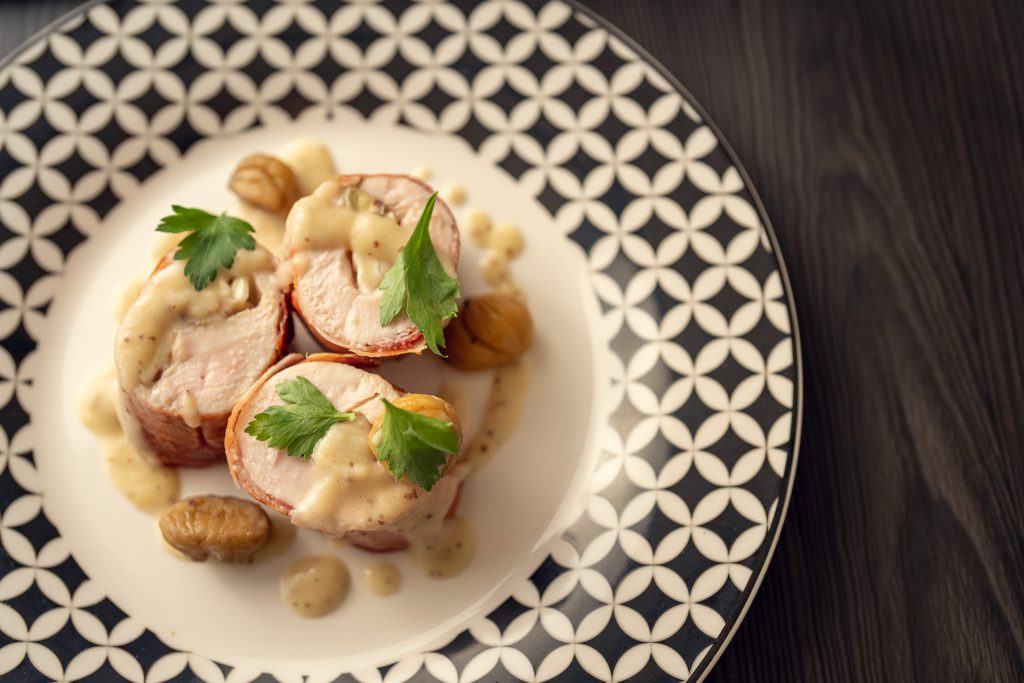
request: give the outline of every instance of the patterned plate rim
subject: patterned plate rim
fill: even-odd
[[[763,228],[769,238],[786,297],[791,325],[795,373],[793,420],[790,457],[787,463],[785,492],[780,510],[769,533],[773,539],[752,583],[745,589],[741,608],[726,626],[726,634],[718,640],[693,674],[697,683],[707,676],[730,643],[744,619],[755,598],[776,551],[791,499],[800,449],[804,400],[802,348],[799,324],[789,275],[776,233],[761,199],[742,162],[720,129],[699,102],[672,72],[634,39],[595,11],[581,4],[580,0],[564,0],[577,11],[582,13],[626,44],[667,81],[701,117],[703,123],[710,128],[721,146],[732,161],[753,201]]]
[[[756,597],[774,556],[793,494],[793,484],[797,477],[797,462],[800,458],[800,444],[804,421],[804,365],[800,335],[800,323],[797,318],[797,308],[793,298],[793,287],[773,226],[756,187],[728,140],[700,103],[679,79],[639,43],[595,11],[581,4],[580,0],[564,0],[569,4],[592,19],[606,31],[625,43],[676,89],[700,116],[701,121],[711,129],[733,163],[753,201],[762,225],[771,244],[786,300],[786,307],[790,309],[791,335],[793,339],[793,360],[796,373],[792,447],[785,474],[786,484],[781,508],[774,521],[774,527],[770,530],[771,544],[753,582],[744,592],[742,605],[726,628],[725,637],[719,639],[694,673],[698,683],[707,677],[733,638]]]

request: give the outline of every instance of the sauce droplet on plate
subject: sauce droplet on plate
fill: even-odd
[[[370,592],[379,596],[391,596],[399,590],[401,583],[401,575],[399,569],[394,564],[384,561],[377,561],[363,569],[364,580]]]
[[[431,578],[451,578],[462,572],[469,564],[475,552],[475,539],[472,527],[467,520],[458,517],[445,520],[438,528],[427,530],[411,539],[410,548],[413,560],[418,569]]]
[[[327,615],[339,607],[347,595],[350,582],[349,573],[345,564],[336,557],[329,555],[313,555],[301,558],[289,565],[281,579],[281,589],[282,597],[288,606],[298,615],[305,618],[317,618]]]

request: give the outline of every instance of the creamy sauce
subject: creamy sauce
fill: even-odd
[[[440,579],[450,578],[459,574],[468,566],[475,552],[475,539],[471,525],[461,517],[447,519],[438,527],[414,536],[411,540],[410,549],[415,566],[428,577]]]
[[[154,246],[151,254],[152,262],[149,266],[150,270],[162,259],[166,256],[172,257],[179,244],[188,233],[165,233],[161,232],[155,234]]]
[[[466,190],[462,185],[456,184],[449,184],[440,190],[439,195],[441,199],[451,206],[459,206],[465,203],[466,199]]]
[[[275,155],[278,159],[290,167],[296,179],[300,196],[305,196],[312,193],[323,182],[336,179],[338,175],[338,171],[329,151],[323,143],[315,139],[309,138],[299,138],[288,143],[278,149]]]
[[[327,148],[320,142],[310,139],[297,139],[278,149],[274,156],[287,165],[291,169],[296,180],[299,197],[310,195],[321,183],[337,178],[338,172]],[[277,257],[282,258],[286,256],[284,249],[285,217],[281,213],[269,211],[244,200],[236,199],[228,209],[228,214],[246,221],[253,226],[255,239]]]
[[[140,424],[125,408],[123,393],[118,390],[115,399],[118,419],[124,436],[135,449],[137,453],[153,467],[161,467],[162,463],[158,454],[151,449],[146,435]]]
[[[90,372],[81,388],[77,401],[77,410],[79,418],[85,427],[101,438],[119,436],[122,431],[117,415],[116,399],[118,390],[116,375],[112,364],[106,363],[95,368]]]
[[[115,303],[114,316],[116,322],[120,324],[122,322],[127,311],[137,298],[142,287],[145,283],[145,278],[140,277],[136,277],[124,284],[118,292]]]
[[[478,265],[482,275],[487,283],[493,287],[498,288],[505,284],[509,283],[509,264],[507,258],[495,251],[487,251],[480,259]]]
[[[491,250],[502,254],[509,259],[514,259],[521,253],[525,245],[525,241],[519,228],[512,224],[504,223],[495,227],[489,238],[488,245]]]
[[[444,516],[454,496],[455,484],[437,485],[429,494],[403,480],[397,483],[387,468],[377,460],[369,446],[368,438],[371,425],[365,416],[358,413],[353,421],[336,423],[314,449],[310,460],[320,473],[320,484],[292,510],[291,519],[296,525],[318,529],[333,529],[340,533],[347,531],[385,531],[405,534]]]
[[[147,513],[157,514],[179,499],[180,483],[178,473],[175,469],[152,465],[149,461],[139,454],[129,441],[122,436],[102,440],[102,448],[106,461],[107,472],[113,484],[133,505]]]
[[[297,537],[297,528],[291,524],[287,518],[274,511],[267,511],[270,524],[270,536],[268,540],[254,555],[252,559],[256,563],[262,562],[285,555],[293,547]]]
[[[203,324],[215,317],[224,318],[257,305],[258,290],[251,279],[261,273],[270,272],[274,265],[271,255],[265,249],[239,251],[231,269],[220,271],[216,279],[201,291],[196,291],[185,275],[182,262],[176,262],[162,269],[151,278],[125,315],[115,343],[115,358],[122,387],[129,391],[141,385],[151,386],[163,369],[187,353],[187,341],[183,334],[190,325]]]
[[[340,606],[348,593],[350,581],[348,569],[338,558],[330,555],[315,555],[301,558],[289,565],[281,579],[281,594],[287,605],[298,615],[305,618],[318,618],[332,612]]]
[[[477,209],[472,209],[465,214],[463,222],[463,226],[471,242],[478,247],[487,247],[489,242],[492,225],[490,218],[485,212]]]
[[[498,290],[508,291],[517,289],[511,277],[510,263],[521,254],[525,246],[525,239],[518,227],[510,223],[502,223],[495,226],[488,215],[479,209],[472,209],[465,214],[462,226],[470,241],[484,250],[478,263],[481,274],[488,285]]]
[[[296,202],[287,220],[287,247],[296,252],[343,249],[350,252],[355,272],[356,283],[361,291],[370,292],[377,289],[385,273],[394,264],[412,232],[402,227],[392,213],[382,215],[372,210],[372,198],[370,206],[351,206],[348,201],[352,194],[334,183],[324,183],[313,194]]]
[[[83,424],[99,438],[108,476],[116,488],[134,505],[145,512],[157,514],[179,498],[180,484],[178,472],[173,469],[154,465],[135,449],[125,437],[118,418],[117,383],[113,368],[107,364],[91,372],[78,397],[78,415]]]
[[[239,198],[234,201],[226,210],[229,215],[249,223],[254,229],[253,236],[256,241],[277,257],[282,259],[285,255],[284,246],[285,218],[281,213],[273,212]]]
[[[424,181],[428,181],[433,177],[433,172],[431,168],[424,165],[420,165],[413,169],[410,175]]]
[[[363,569],[363,577],[368,589],[373,595],[386,596],[392,595],[398,591],[401,585],[401,574],[397,566],[389,562],[383,561],[377,561]]]
[[[462,451],[460,458],[474,468],[479,468],[489,460],[514,430],[518,422],[529,386],[530,375],[527,360],[520,358],[495,369],[493,376],[485,410],[481,423],[476,433]]]
[[[390,474],[376,459],[369,447],[368,438],[371,425],[364,415],[357,414],[353,421],[336,423],[314,449],[310,460],[320,473],[321,482],[311,495],[296,506],[292,513],[293,523],[313,528],[371,529],[376,526],[384,526],[395,517],[399,516],[409,504],[404,488],[396,486]]]
[[[449,403],[454,408],[456,415],[463,416],[467,415],[469,411],[469,405],[467,397],[456,385],[445,379],[436,391],[436,395]]]

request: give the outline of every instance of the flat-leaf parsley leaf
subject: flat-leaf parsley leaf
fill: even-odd
[[[457,454],[459,447],[458,438],[451,422],[430,417],[396,407],[384,398],[385,414],[380,429],[380,442],[378,446],[378,459],[386,463],[396,481],[406,474],[411,482],[429,492],[443,473],[448,453]]]
[[[437,196],[435,191],[429,198],[417,225],[395,263],[387,272],[381,282],[380,288],[384,293],[381,309],[380,322],[382,326],[389,324],[404,308],[410,319],[422,333],[430,350],[436,354],[442,355],[438,348],[444,345],[443,321],[456,315],[458,310],[456,301],[460,295],[458,281],[447,273],[439,260],[432,244],[429,232],[429,224]]]
[[[245,432],[262,441],[267,441],[270,448],[287,449],[289,456],[309,459],[316,445],[336,422],[354,420],[354,413],[339,412],[325,395],[305,377],[300,376],[276,385],[277,392],[286,404],[273,406],[255,416],[245,428]]]
[[[188,261],[184,270],[195,290],[202,291],[216,276],[219,265],[229,269],[233,264],[235,255],[238,249],[254,250],[256,246],[253,227],[245,221],[223,214],[215,216],[202,210],[172,205],[173,214],[162,218],[157,231],[169,233],[191,232],[179,244],[173,259]]]

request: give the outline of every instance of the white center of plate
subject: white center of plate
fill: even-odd
[[[232,665],[290,674],[363,669],[392,661],[409,652],[445,644],[470,622],[503,602],[539,564],[551,539],[577,515],[594,454],[593,421],[607,370],[593,368],[597,306],[587,283],[587,266],[581,250],[564,236],[541,206],[502,171],[479,159],[462,139],[370,124],[343,117],[272,128],[197,145],[178,163],[154,176],[112,211],[101,230],[73,253],[50,311],[36,359],[41,369],[30,408],[47,515],[66,539],[83,570],[119,607],[170,645]],[[468,206],[483,209],[495,219],[519,225],[528,245],[513,267],[535,320],[536,342],[528,357],[532,370],[531,390],[517,431],[494,458],[468,481],[459,512],[475,527],[477,546],[475,561],[460,577],[434,581],[419,574],[402,552],[387,557],[402,569],[403,588],[392,598],[372,596],[362,581],[362,569],[378,557],[353,548],[331,549],[320,535],[303,530],[289,555],[249,567],[186,563],[171,557],[159,546],[154,519],[130,506],[107,479],[96,439],[78,423],[74,405],[82,380],[96,364],[112,356],[114,296],[127,279],[141,274],[151,250],[153,229],[174,203],[216,211],[229,203],[226,180],[239,159],[254,151],[271,151],[299,136],[315,137],[328,143],[342,172],[405,172],[424,164],[433,169],[436,188],[457,181],[468,190],[467,207],[453,207],[457,219]],[[321,620],[305,620],[292,613],[280,599],[278,583],[285,566],[304,552],[335,552],[350,566],[354,588],[340,609]],[[225,467],[182,471],[182,494],[217,493],[237,495]],[[480,255],[465,238],[460,274],[465,296],[485,292],[476,263]],[[405,360],[387,374],[411,391],[432,389],[417,383],[416,361]],[[436,381],[437,362],[422,361],[422,383]]]

